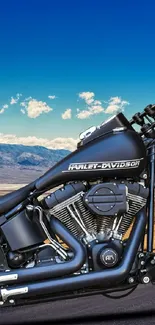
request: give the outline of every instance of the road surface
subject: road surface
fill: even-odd
[[[155,286],[149,285],[138,287],[129,297],[116,300],[111,300],[100,295],[91,297],[79,298],[68,300],[54,302],[42,303],[38,305],[19,307],[10,307],[5,310],[4,308],[0,310],[0,324],[21,324],[25,322],[34,322],[49,321],[52,325],[75,324],[82,325],[87,324],[130,325],[138,325],[136,324],[146,325],[155,324]]]

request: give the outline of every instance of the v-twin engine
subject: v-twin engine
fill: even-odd
[[[74,235],[79,239],[83,240],[86,243],[95,239],[106,240],[112,237],[114,238],[121,239],[125,234],[129,228],[136,214],[146,205],[148,194],[148,190],[142,185],[138,183],[112,181],[109,183],[101,183],[87,187],[87,184],[80,182],[68,184],[63,188],[59,189],[44,199],[44,208],[49,210],[49,213],[59,219],[70,231]]]

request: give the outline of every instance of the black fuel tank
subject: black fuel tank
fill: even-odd
[[[116,128],[120,127],[124,127],[126,128],[134,131],[133,127],[131,125],[127,119],[124,115],[124,114],[120,112],[120,113],[117,114],[113,116],[105,121],[99,126],[97,127],[95,131],[90,134],[90,135],[86,137],[77,144],[77,148],[78,147],[82,146],[96,138]]]
[[[55,165],[36,181],[36,189],[43,190],[46,188],[51,188],[69,181],[78,180],[93,180],[99,178],[112,178],[116,177],[121,178],[125,178],[139,176],[146,166],[146,150],[143,141],[136,131],[127,129],[118,132],[112,131],[95,139],[83,146],[77,149]]]

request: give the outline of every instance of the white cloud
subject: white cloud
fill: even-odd
[[[118,96],[112,97],[107,101],[101,101],[97,99],[95,99],[95,93],[91,91],[86,91],[88,92],[80,92],[78,95],[79,99],[81,99],[84,101],[85,105],[84,109],[77,109],[77,113],[76,117],[79,119],[86,119],[93,115],[103,113],[103,112],[107,114],[117,113],[119,111],[123,111],[125,106],[130,104],[129,103],[129,102],[125,100]],[[54,109],[49,106],[48,106],[46,102],[36,100],[30,96],[30,97],[25,98],[24,100],[20,102],[21,110],[20,110],[22,114],[26,114],[30,118],[36,118],[42,114],[43,113],[48,113]],[[72,110],[68,107],[61,115],[62,119],[71,119],[72,114]],[[22,94],[17,93],[15,98],[11,97],[11,101],[10,104],[12,105],[17,103],[22,95]],[[4,110],[9,107],[6,103],[0,110],[0,114],[4,113]],[[52,99],[58,98],[54,95],[49,95],[48,98],[54,100]],[[103,109],[102,103],[104,103],[104,107]]]
[[[130,103],[128,101],[122,100],[121,105],[122,107],[126,105],[130,105]]]
[[[48,98],[54,100],[52,99],[56,99],[56,96],[54,95],[49,95]]]
[[[86,99],[85,101],[87,105],[91,105],[94,101],[93,97],[92,99]]]
[[[121,99],[122,98],[117,96],[115,97],[111,97],[108,102],[108,105],[105,111],[105,113],[111,114],[116,113],[119,111],[121,111],[125,109],[123,108],[127,105],[129,105],[129,102]]]
[[[103,103],[101,101],[97,100],[95,100],[93,104],[96,105],[101,105]]]
[[[21,114],[26,114],[26,113],[24,109],[19,110],[23,113]]]
[[[117,97],[111,97],[109,101],[113,104],[121,104],[122,100],[121,101],[121,97],[115,96]]]
[[[105,113],[111,114],[117,112],[119,109],[119,105],[113,105],[109,104],[105,111]]]
[[[93,92],[83,92],[79,93],[79,98],[83,99],[85,102],[87,106],[86,105],[86,109],[79,111],[81,110],[77,109],[78,114],[75,116],[80,119],[84,119],[88,118],[92,115],[97,114],[104,112],[110,114],[115,113],[119,111],[123,111],[125,106],[130,104],[128,103],[130,102],[123,100],[122,99],[122,98],[117,96],[113,97],[112,97],[107,101],[102,101],[107,104],[105,105],[108,106],[104,109],[102,106],[102,102],[100,100],[96,100],[95,97],[95,93]]]
[[[27,105],[25,101],[24,101],[20,103],[20,107],[21,106],[25,108],[27,107]]]
[[[78,143],[79,139],[67,138],[61,138],[61,137],[50,140],[51,139],[42,138],[38,138],[34,136],[22,137],[17,137],[16,135],[12,134],[6,134],[0,133],[0,143],[11,144],[19,144],[31,146],[37,145],[46,147],[50,149],[67,149],[71,151],[75,150],[77,146],[77,141]]]
[[[23,94],[17,93],[15,98],[13,97],[11,97],[10,105],[11,104],[12,105],[17,103],[22,95]]]
[[[11,97],[10,105],[11,104],[12,105],[17,103],[17,100],[15,98]]]
[[[26,104],[25,101],[21,103],[23,105],[20,105],[26,108],[26,111],[29,118],[35,118],[39,116],[43,113],[48,113],[53,110],[52,108],[48,106],[46,102],[35,100],[37,99],[30,99]]]
[[[94,105],[89,108],[92,113],[92,114],[96,114],[100,113],[104,111],[104,108],[100,105]]]
[[[27,113],[27,116],[30,118],[36,118],[42,114],[43,113],[48,113],[54,109],[49,106],[48,106],[46,102],[36,100],[31,97],[27,97],[29,98],[25,98],[20,104],[21,107],[22,105],[22,109],[20,110],[23,114]]]
[[[69,108],[70,109],[66,109],[66,110],[62,115],[62,119],[71,119],[71,109]]]
[[[104,112],[104,108],[100,105],[93,105],[87,108],[89,109],[86,110],[82,110],[81,112],[78,108],[77,110],[78,114],[77,113],[77,118],[82,119],[86,119],[95,114],[100,114],[98,113]]]
[[[80,119],[86,119],[95,114],[103,113],[104,112],[110,114],[115,113],[119,111],[123,111],[125,106],[130,104],[128,103],[130,102],[123,100],[122,99],[122,98],[117,96],[113,97],[112,97],[107,101],[103,101],[105,102],[107,107],[105,109],[102,107],[102,103],[100,100],[96,100],[95,98],[95,94],[92,92],[83,92],[79,94],[79,97],[84,100],[87,105],[86,109],[82,110],[77,109],[78,114],[75,116]]]
[[[0,110],[0,114],[3,114],[5,111],[9,106],[6,104],[4,104]]]
[[[76,115],[78,119],[86,119],[90,117],[92,115],[91,111],[87,110],[83,110],[81,111],[77,110],[78,112],[78,114]]]
[[[26,98],[25,97],[25,101],[28,101],[33,98],[30,96]]]
[[[81,99],[88,100],[86,99],[91,99],[95,96],[94,92],[81,92],[80,94],[79,92],[79,96]]]
[[[94,96],[95,96],[94,92],[83,92],[79,93],[79,98],[83,99],[89,106],[94,100]]]
[[[6,105],[5,103],[3,106],[4,109],[7,109],[8,107],[7,103]]]
[[[104,108],[102,106],[102,102],[98,100],[95,100],[95,93],[93,92],[82,92],[80,93],[79,94],[79,98],[83,99],[85,102],[87,106],[88,107],[84,110],[81,110],[77,109],[78,114],[75,116],[80,119],[86,119],[90,117],[91,115],[98,114],[104,111]]]

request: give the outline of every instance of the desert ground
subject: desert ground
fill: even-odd
[[[0,184],[0,196],[2,196],[11,192],[19,189],[27,185],[26,183],[16,184],[2,183],[4,184]],[[44,194],[49,194],[47,193],[52,192],[52,190],[49,191]]]
[[[18,189],[27,185],[28,184],[9,184],[3,183],[5,184],[0,184],[0,196],[4,195],[10,192]]]

